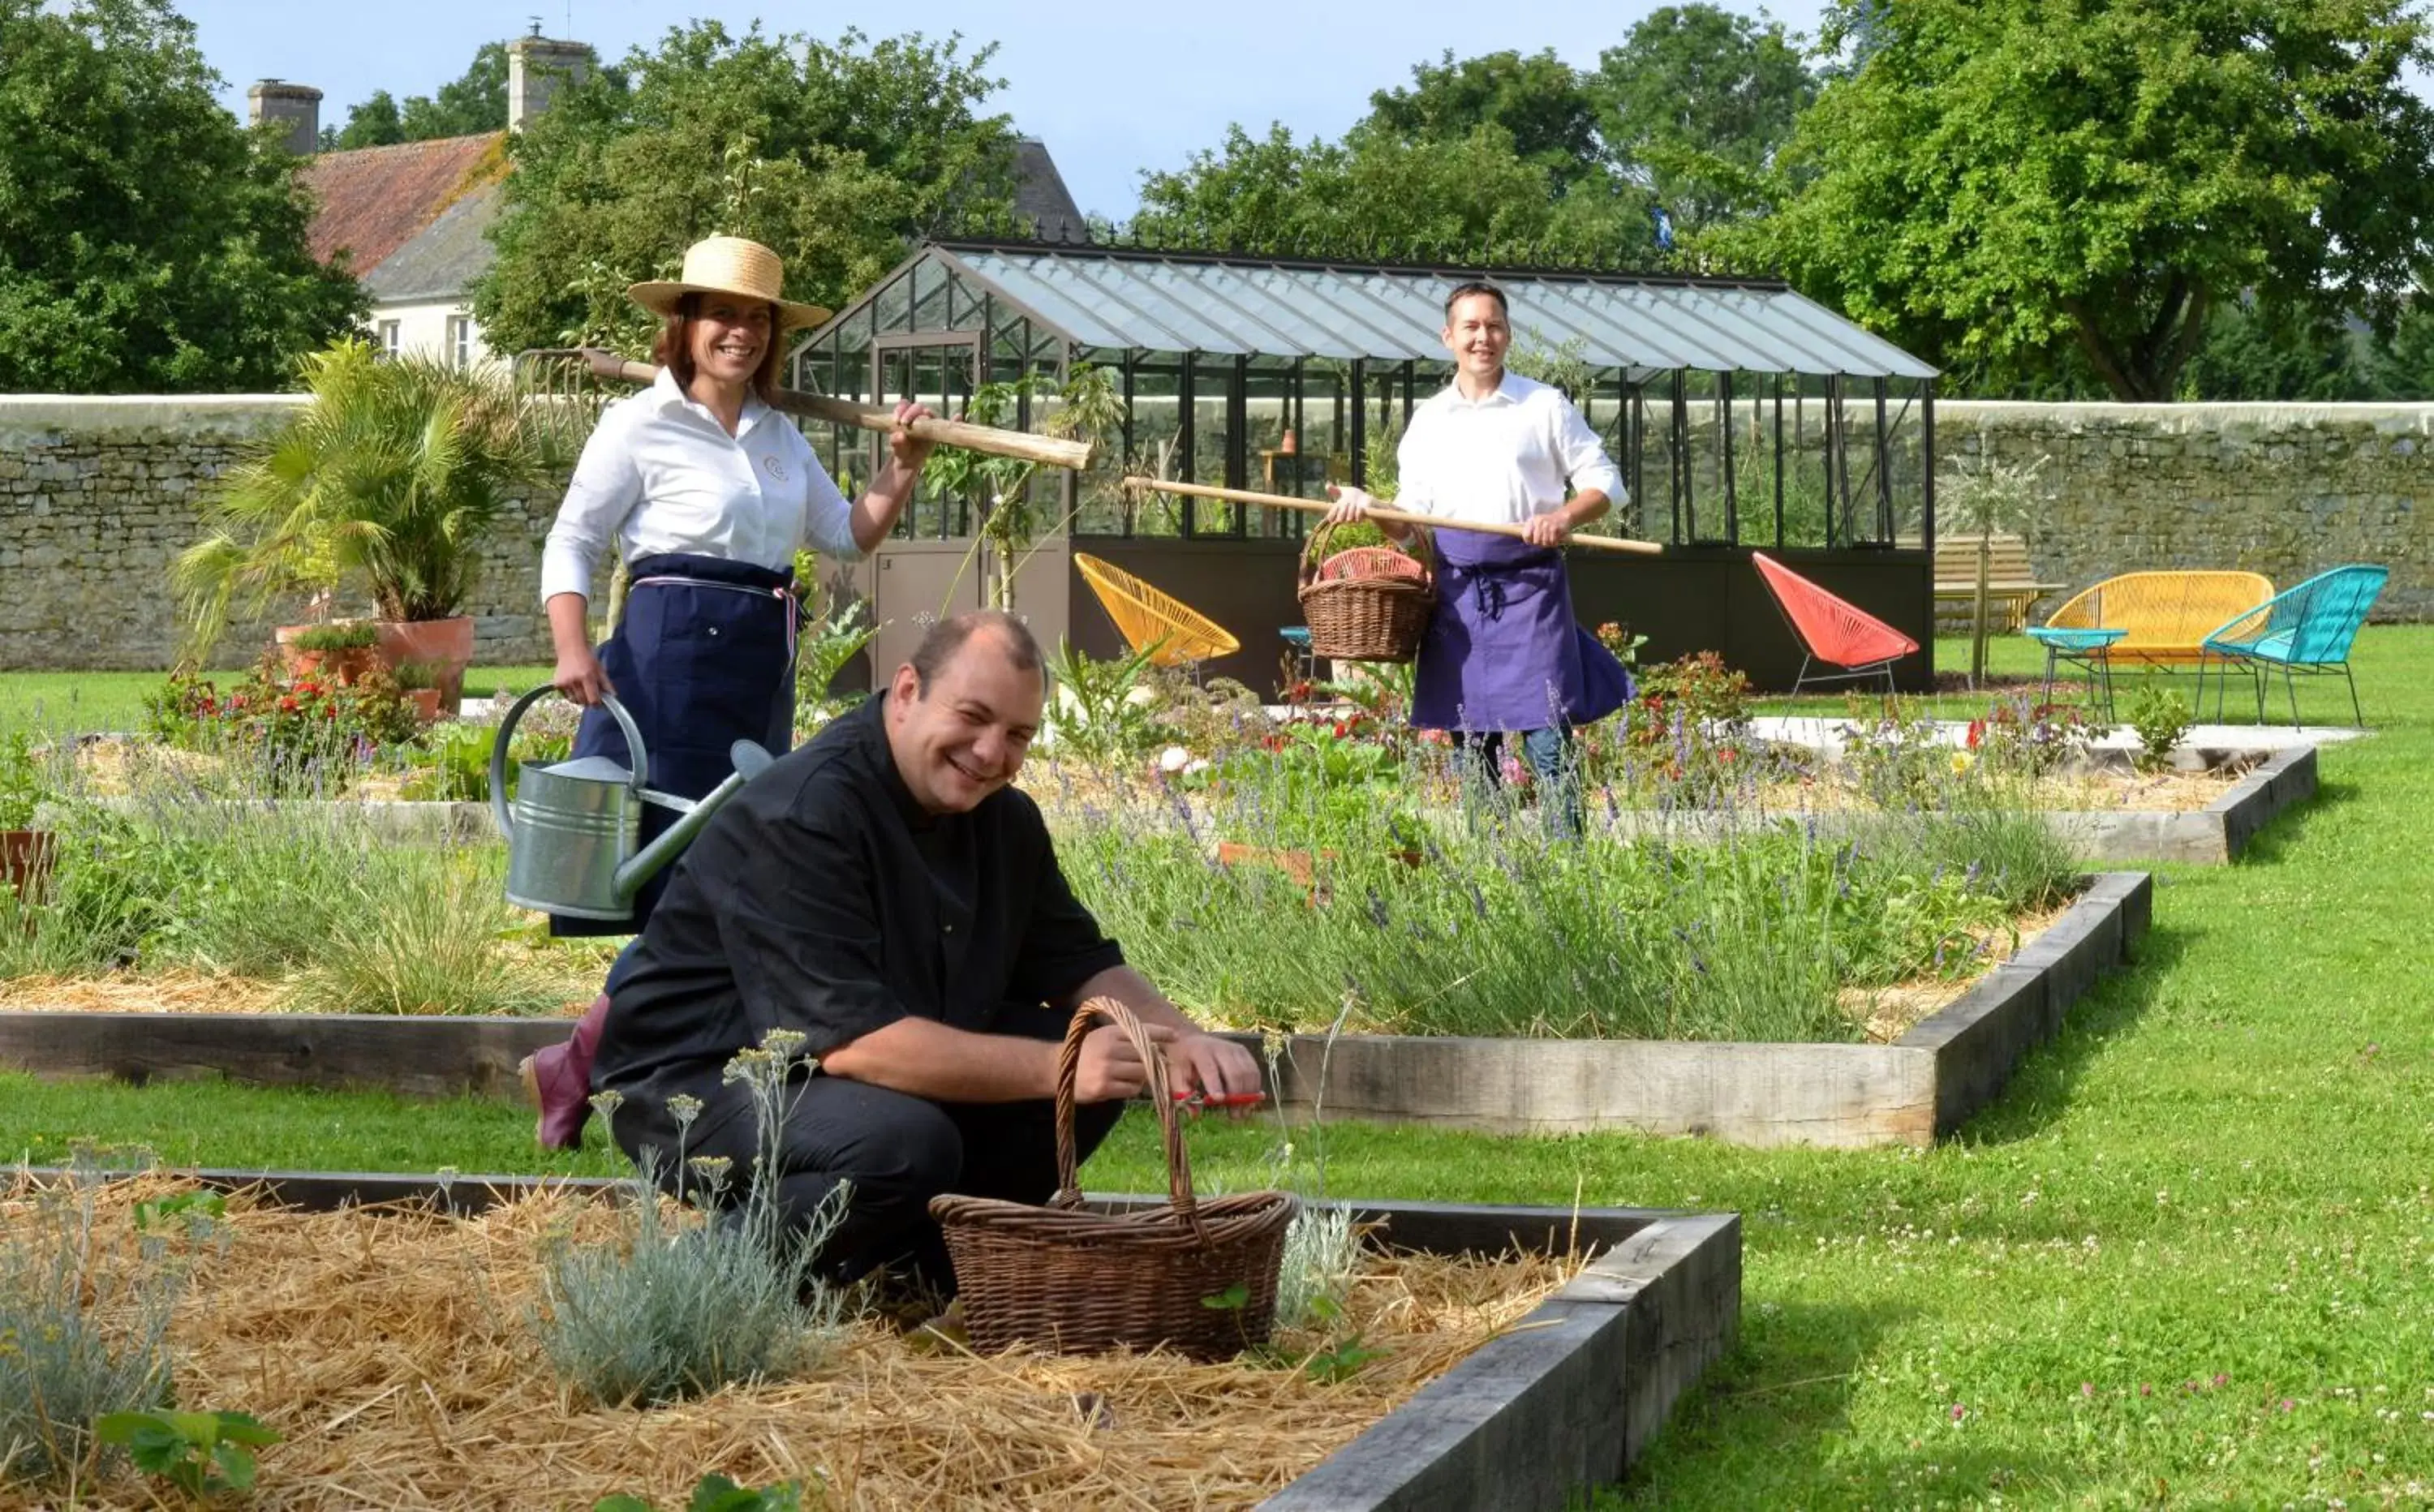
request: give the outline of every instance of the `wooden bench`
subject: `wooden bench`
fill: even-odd
[[[2037,581],[2025,540],[2016,535],[1996,534],[1988,542],[1988,629],[1995,632],[2012,632],[2026,623],[2030,608],[2040,598],[2063,591],[2066,585]],[[1968,629],[1975,601],[1980,539],[1974,533],[1938,536],[1933,553],[1933,600],[1939,628]],[[1914,539],[1904,543],[1915,550],[1919,543]]]

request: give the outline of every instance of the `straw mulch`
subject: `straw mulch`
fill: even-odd
[[[283,986],[271,979],[174,971],[143,975],[121,973],[98,976],[32,976],[0,979],[0,1010],[14,1011],[76,1011],[242,1014],[272,1011]]]
[[[1363,1348],[1385,1351],[1346,1382],[1327,1385],[1300,1369],[1191,1363],[1163,1353],[1071,1358],[1012,1354],[982,1359],[923,1334],[909,1342],[877,1322],[857,1322],[840,1351],[810,1377],[656,1409],[602,1409],[571,1399],[550,1373],[524,1318],[539,1293],[540,1255],[554,1235],[603,1240],[622,1231],[607,1206],[547,1194],[469,1220],[397,1209],[308,1215],[231,1198],[228,1248],[201,1249],[175,1327],[181,1405],[253,1412],[283,1436],[263,1453],[255,1505],[281,1508],[585,1508],[620,1490],[679,1507],[702,1474],[717,1470],[746,1486],[803,1480],[807,1505],[857,1508],[1023,1506],[1188,1508],[1249,1505],[1307,1470],[1496,1333],[1516,1323],[1568,1274],[1569,1263],[1534,1258],[1466,1263],[1429,1257],[1377,1257],[1356,1281],[1346,1313]],[[102,1232],[129,1233],[132,1201],[175,1184],[147,1177],[105,1193]],[[95,1511],[149,1506],[140,1483],[124,1472],[78,1503]],[[23,1197],[0,1202],[0,1223],[25,1216]]]
[[[1973,969],[1964,976],[1948,978],[1924,977],[1882,987],[1846,987],[1838,992],[1837,1004],[1845,1016],[1862,1028],[1869,1043],[1891,1044],[1921,1022],[1957,1002],[1989,971],[2007,960],[2060,921],[2072,904],[2066,903],[2020,916],[2007,929],[1968,931],[1970,938],[1983,947]]]
[[[121,973],[99,976],[34,976],[0,979],[0,1011],[165,1012],[224,1014],[261,1014],[280,1012],[288,983],[280,979],[173,971],[142,975]],[[578,1015],[590,999],[573,995],[557,1011],[564,1016]]]

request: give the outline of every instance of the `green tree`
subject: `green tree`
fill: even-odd
[[[310,205],[297,179],[300,161],[275,144],[273,132],[247,133],[214,98],[219,80],[197,50],[193,27],[161,0],[78,0],[65,10],[36,0],[0,0],[0,390],[87,392],[264,391],[288,382],[296,358],[352,326],[368,307],[347,270],[316,263],[306,247]]]
[[[1597,110],[1579,75],[1549,49],[1527,57],[1510,50],[1457,60],[1448,49],[1438,63],[1414,65],[1413,87],[1374,93],[1368,124],[1379,132],[1409,142],[1461,142],[1483,125],[1499,127],[1510,137],[1516,156],[1545,170],[1551,180],[1565,188],[1600,171],[1603,155],[1597,133]]]
[[[343,127],[322,127],[319,144],[323,150],[352,150],[364,147],[392,144],[407,140],[396,101],[386,90],[378,90],[351,110]]]
[[[464,75],[439,88],[435,97],[409,96],[402,110],[403,141],[420,141],[470,135],[506,128],[508,110],[507,91],[508,62],[504,42],[490,42],[480,46]]]
[[[386,90],[378,90],[350,110],[345,126],[335,130],[324,127],[320,140],[324,149],[345,150],[505,130],[507,124],[507,59],[504,43],[494,42],[480,46],[464,75],[438,89],[436,96],[410,95],[401,107]]]
[[[2414,291],[2388,337],[2375,343],[2369,363],[2371,381],[2368,398],[2399,401],[2434,401],[2434,307],[2429,307],[2424,291]]]
[[[1635,25],[1620,45],[1603,51],[1586,92],[1596,101],[1605,152],[1650,190],[1681,229],[1688,231],[1761,208],[1766,193],[1764,173],[1790,137],[1798,115],[1816,98],[1817,83],[1779,23],[1761,24],[1707,3],[1660,8]]]
[[[1145,174],[1135,230],[1150,242],[1289,255],[1300,252],[1464,262],[1604,259],[1649,244],[1645,195],[1602,172],[1564,189],[1546,161],[1524,159],[1503,127],[1484,124],[1457,138],[1409,140],[1364,123],[1340,142],[1297,143],[1281,124],[1259,139],[1233,126],[1221,150],[1198,153],[1180,172]]]
[[[958,39],[934,43],[917,35],[873,42],[850,30],[834,43],[703,22],[669,30],[656,51],[634,50],[622,68],[565,92],[513,142],[516,170],[506,182],[506,211],[492,232],[500,256],[474,291],[474,309],[492,346],[504,349],[605,339],[629,347],[641,331],[622,292],[630,280],[675,275],[686,246],[713,232],[750,236],[785,256],[787,296],[834,306],[901,258],[908,237],[1010,227],[1014,135],[1005,116],[981,114],[982,101],[1001,85],[984,73],[992,48],[964,56]]]
[[[2204,340],[2184,371],[2180,397],[2194,400],[2270,400],[2328,402],[2357,400],[2371,397],[2374,375],[2369,354],[2339,314],[2313,311],[2279,316],[2248,301],[2228,298],[2216,308]]]
[[[1961,0],[1837,0],[1826,42],[1865,14],[1876,48],[1851,76],[1829,84],[1803,118],[1777,168],[1788,195],[1781,212],[1714,245],[1783,266],[1802,287],[1950,365],[1979,367],[1997,383],[2050,367],[2069,345],[2117,398],[2169,399],[2219,302],[2248,291],[2265,306],[2294,313],[2357,311],[2384,326],[2425,257],[2434,189],[2434,113],[2406,89],[2407,73],[2430,61],[2425,22],[2402,0],[2033,0],[1999,7]]]

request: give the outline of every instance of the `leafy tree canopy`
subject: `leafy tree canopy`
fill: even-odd
[[[1651,189],[1679,228],[1691,229],[1760,210],[1765,188],[1762,173],[1791,136],[1795,120],[1816,96],[1817,85],[1793,41],[1777,23],[1759,24],[1709,3],[1662,7],[1633,25],[1621,45],[1604,50],[1585,89],[1597,103],[1599,126],[1607,153]]]
[[[323,150],[347,150],[397,144],[406,140],[400,110],[394,98],[385,90],[377,90],[365,100],[352,108],[343,127],[322,127],[319,144]]]
[[[2169,399],[2219,304],[2245,294],[2294,319],[2355,310],[2386,327],[2425,257],[2434,193],[2434,113],[2404,87],[2406,72],[2429,62],[2426,25],[2403,0],[2031,0],[1994,7],[1964,0],[1839,0],[1827,34],[1865,17],[1874,49],[1852,74],[1825,88],[1778,164],[1788,199],[1775,216],[1724,233],[1712,245],[1779,263],[1805,288],[1909,346],[2001,382],[2052,368],[2069,347],[2117,398]]]
[[[480,46],[466,73],[439,89],[436,97],[409,96],[402,106],[385,90],[379,90],[351,110],[344,127],[321,129],[322,148],[340,150],[475,134],[505,129],[507,124],[507,59],[505,43],[493,42]]]
[[[191,25],[161,0],[78,0],[64,10],[37,0],[0,0],[0,390],[79,392],[261,391],[286,385],[297,359],[353,326],[368,306],[349,272],[316,263],[306,247],[311,207],[297,179],[300,164],[266,132],[249,134],[214,98],[220,78],[203,63]]]
[[[1409,142],[1461,142],[1482,126],[1500,127],[1511,140],[1516,156],[1542,169],[1553,183],[1566,187],[1597,172],[1604,156],[1597,136],[1597,110],[1579,75],[1549,49],[1527,57],[1511,50],[1458,60],[1448,49],[1438,63],[1414,65],[1413,88],[1375,92],[1368,122],[1376,132]]]
[[[1010,225],[1015,139],[1006,116],[981,114],[983,100],[1002,85],[984,72],[994,48],[965,55],[958,38],[934,43],[917,35],[873,42],[851,30],[833,43],[791,35],[734,34],[714,21],[670,29],[656,51],[633,50],[622,67],[563,93],[513,143],[516,169],[505,182],[506,209],[492,232],[500,256],[474,290],[474,309],[492,346],[506,350],[599,340],[632,350],[651,327],[623,294],[629,281],[676,275],[685,247],[707,234],[738,234],[766,243],[785,257],[787,297],[835,306],[902,257],[908,238]]]
[[[1281,124],[1257,139],[1236,125],[1220,151],[1200,153],[1180,172],[1145,175],[1135,231],[1155,244],[1287,254],[1371,255],[1386,260],[1488,262],[1613,257],[1649,245],[1651,226],[1643,195],[1610,176],[1585,178],[1565,191],[1547,162],[1524,158],[1503,127],[1483,123],[1460,137],[1408,140],[1364,122],[1340,142],[1297,143]]]

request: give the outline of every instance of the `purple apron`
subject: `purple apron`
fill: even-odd
[[[1417,727],[1469,732],[1515,732],[1591,722],[1620,708],[1632,696],[1631,679],[1620,661],[1575,621],[1561,551],[1479,532],[1445,528],[1433,535],[1438,557],[1437,602],[1418,656],[1411,722]]]

